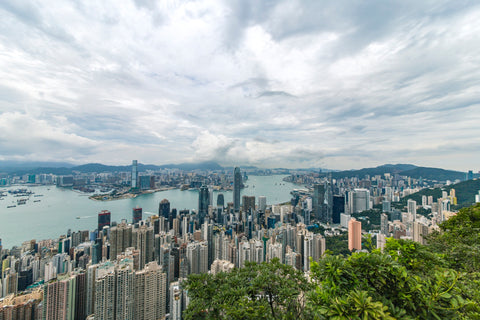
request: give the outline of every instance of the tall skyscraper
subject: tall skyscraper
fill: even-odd
[[[241,174],[240,169],[239,167],[235,167],[234,170],[233,194],[234,211],[239,213],[240,209],[240,193],[242,182],[242,178]]]
[[[253,213],[255,210],[255,196],[250,196],[244,195],[242,196],[243,212],[248,213],[251,209]],[[246,215],[245,216],[246,218]]]
[[[116,260],[118,255],[125,251],[125,249],[132,246],[132,226],[125,223],[121,223],[116,226],[110,229],[110,260]]]
[[[355,250],[353,249],[360,250],[362,249],[361,236],[361,222],[356,220],[355,218],[351,218],[349,222],[348,223],[348,247],[350,251],[351,251]]]
[[[132,213],[132,220],[133,224],[140,222],[142,219],[142,208],[136,207],[137,208],[133,208]]]
[[[111,212],[107,210],[103,210],[99,213],[98,214],[98,232],[100,233],[104,226],[110,226],[111,220]]]
[[[202,185],[199,192],[198,211],[198,215],[199,223],[202,224],[204,223],[206,215],[208,214],[209,198],[210,200],[208,187],[204,185]]]
[[[137,160],[133,160],[132,163],[131,183],[131,187],[134,188],[138,188],[138,167]]]
[[[221,193],[220,192],[217,196],[217,204],[216,206],[220,208],[224,208],[224,195]]]
[[[267,205],[267,200],[265,196],[259,196],[258,199],[258,210],[264,213],[266,213],[265,212]]]
[[[411,199],[410,198],[407,202],[407,206],[408,214],[409,212],[412,216],[413,221],[417,220],[416,219],[416,201]]]
[[[160,202],[159,207],[159,216],[161,216],[167,219],[168,219],[170,212],[170,202],[166,199],[164,199]]]
[[[325,186],[322,184],[315,184],[314,187],[313,202],[312,200],[313,210],[316,219],[323,222],[322,219],[324,217],[325,205],[324,207],[325,197]]]
[[[361,212],[369,209],[370,207],[370,195],[369,190],[365,189],[354,189],[354,191],[349,192],[348,203],[349,201],[349,214]]]
[[[340,195],[334,195],[333,198],[332,218],[332,223],[336,224],[340,224],[340,214],[345,213],[345,197]]]

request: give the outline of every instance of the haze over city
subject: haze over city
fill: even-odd
[[[374,1],[362,2],[338,1],[332,3],[317,1],[113,1],[51,2],[6,0],[0,4],[0,160],[63,161],[79,164],[84,163],[127,164],[133,159],[156,164],[214,160],[223,165],[254,165],[262,167],[320,167],[334,169],[358,168],[389,163],[405,163],[459,170],[477,169],[480,156],[480,23],[480,6],[477,1]]]

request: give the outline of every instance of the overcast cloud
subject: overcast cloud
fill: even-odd
[[[262,167],[322,167],[334,169],[358,168],[389,163],[410,163],[461,170],[480,169],[480,7],[479,1],[383,1],[200,0],[196,1],[151,0],[97,1],[38,1],[0,0],[0,160],[68,161],[75,163],[101,162],[108,164],[125,164],[136,158],[141,162],[158,164],[213,160],[223,165],[256,165]]]

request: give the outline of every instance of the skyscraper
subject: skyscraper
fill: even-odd
[[[240,209],[240,193],[242,182],[242,178],[241,174],[240,169],[239,167],[235,167],[234,170],[233,194],[234,211],[239,213]]]
[[[258,210],[264,213],[266,213],[265,212],[267,205],[267,200],[265,196],[259,196],[258,199]]]
[[[326,214],[324,214],[325,208],[324,204],[325,200],[325,188],[323,184],[316,184],[314,185],[313,204],[312,202],[313,207],[313,211],[317,220],[322,221],[322,217]]]
[[[255,210],[255,196],[250,196],[244,195],[242,196],[243,212],[248,213],[251,209],[253,213]],[[245,216],[246,218],[246,215]]]
[[[100,233],[104,226],[110,226],[111,220],[111,212],[107,210],[103,210],[99,213],[98,214],[98,232]]]
[[[198,208],[198,215],[199,223],[202,225],[208,212],[209,200],[209,191],[207,186],[203,185],[202,185],[200,189],[199,195]]]
[[[217,196],[217,207],[225,208],[224,207],[224,195],[221,193],[220,192]]]
[[[132,163],[131,183],[131,185],[132,188],[136,188],[139,186],[137,185],[138,179],[138,167],[137,160],[133,160]]]
[[[137,207],[132,209],[132,215],[133,219],[132,220],[133,224],[140,222],[142,219],[142,208]]]
[[[166,199],[164,199],[160,202],[159,207],[159,216],[163,216],[164,218],[168,219],[170,211],[170,204],[168,200]]]

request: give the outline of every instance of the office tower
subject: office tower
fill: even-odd
[[[409,214],[411,214],[414,221],[416,220],[416,201],[411,199],[410,198],[407,202],[407,209]]]
[[[208,214],[209,198],[209,194],[208,187],[204,185],[202,185],[199,192],[198,209],[198,217],[200,225],[204,223],[206,215]]]
[[[354,191],[350,191],[349,194],[349,213],[358,213],[369,209],[370,207],[370,195],[368,190],[366,189],[354,189]]]
[[[160,202],[159,207],[159,211],[158,213],[160,217],[165,217],[163,218],[167,219],[169,218],[170,210],[170,204],[168,200],[166,199],[164,199]]]
[[[324,208],[325,196],[325,186],[322,184],[315,184],[314,187],[314,192],[312,201],[313,209],[314,214],[316,219],[323,222],[322,219],[324,216],[325,206]]]
[[[382,212],[391,212],[391,205],[390,201],[386,200],[383,200],[382,203]]]
[[[389,234],[388,223],[388,215],[384,213],[381,213],[381,232],[383,235],[387,235]]]
[[[133,160],[132,162],[131,175],[131,188],[138,188],[138,167],[137,160]]]
[[[111,220],[111,212],[107,210],[103,210],[99,213],[98,214],[98,232],[100,233],[102,230],[104,226],[110,226]]]
[[[136,207],[137,208],[133,208],[132,213],[132,223],[134,224],[140,222],[142,219],[142,208]]]
[[[234,209],[235,213],[240,211],[240,194],[242,183],[242,178],[240,170],[240,168],[235,166],[234,171],[233,194],[233,199]]]
[[[427,207],[427,197],[428,196],[424,195],[422,197],[422,206],[424,209],[426,205]]]
[[[43,319],[56,320],[73,320],[75,315],[75,304],[76,282],[75,276],[66,275],[60,277],[56,280],[48,283],[44,286]]]
[[[333,223],[332,217],[333,213],[333,197],[332,186],[330,182],[326,181],[324,185],[325,192],[324,199],[324,206],[323,215],[320,220],[321,222],[329,224]]]
[[[125,249],[132,246],[132,226],[125,223],[120,223],[120,224],[110,229],[110,260],[116,260],[118,255],[125,251]]]
[[[224,209],[222,208],[224,208],[224,195],[221,193],[220,192],[217,196],[217,207]]]
[[[361,230],[361,222],[356,220],[355,218],[351,218],[348,224],[348,247],[350,251],[357,250],[361,250],[362,248],[361,237],[362,237]]]
[[[267,206],[267,200],[265,196],[259,196],[258,199],[258,210],[264,214]]]
[[[340,215],[341,213],[345,213],[345,197],[340,195],[333,195],[332,200],[333,198],[332,218],[332,223],[335,224],[340,224]]]
[[[163,319],[166,313],[166,294],[167,278],[161,267],[155,262],[149,262],[144,269],[135,273],[134,288],[134,319],[152,320]]]
[[[132,246],[139,250],[140,254],[139,261],[139,269],[143,269],[148,262],[153,261],[154,251],[153,252],[154,235],[154,231],[153,227],[149,227],[145,225],[139,227],[132,230]]]
[[[243,212],[247,213],[255,211],[255,196],[250,196],[244,195],[242,196]],[[245,216],[246,218],[246,215]]]

